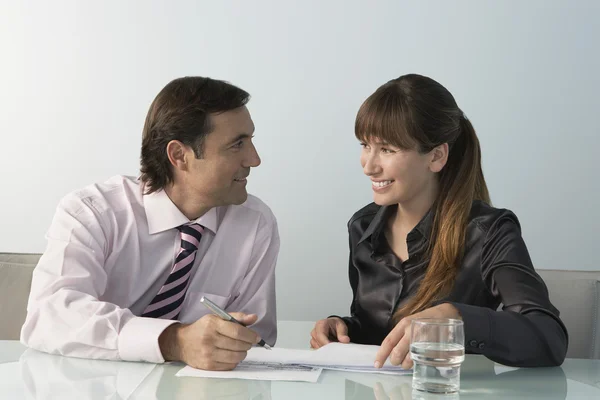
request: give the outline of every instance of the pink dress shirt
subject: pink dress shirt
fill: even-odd
[[[68,195],[60,202],[47,235],[48,245],[34,272],[26,319],[21,332],[22,344],[49,353],[85,358],[156,362],[164,362],[158,343],[158,337],[165,328],[176,321],[139,317],[158,292],[170,273],[180,242],[176,227],[189,221],[172,202],[163,190],[143,196],[141,183],[134,177],[116,176],[104,183],[92,185]],[[259,198],[249,195],[245,204],[213,208],[195,221],[206,228],[196,256],[190,283],[179,319],[182,323],[192,323],[209,312],[198,300],[205,296],[226,310],[258,314],[258,322],[251,327],[269,344],[274,345],[276,337],[275,267],[279,249],[279,237],[276,219],[270,209]]]

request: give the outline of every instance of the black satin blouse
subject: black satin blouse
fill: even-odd
[[[559,311],[550,303],[546,286],[535,270],[522,237],[517,217],[509,210],[494,208],[477,200],[473,204],[467,230],[463,260],[452,291],[444,300],[436,303],[451,303],[459,310],[464,322],[466,352],[484,355],[492,360],[506,365],[523,367],[560,365],[564,360],[568,344],[567,330],[559,317]],[[350,246],[349,277],[353,293],[351,316],[343,318],[348,326],[350,339],[355,343],[380,344],[393,327],[391,318],[395,310],[415,294],[428,266],[428,261],[425,257],[433,221],[433,210],[429,211],[407,237],[408,259],[402,263],[391,250],[384,234],[385,223],[393,213],[396,206],[382,207],[372,203],[357,212],[348,223]],[[501,303],[503,311],[496,311]]]

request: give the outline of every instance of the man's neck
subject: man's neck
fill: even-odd
[[[213,206],[206,203],[199,198],[193,198],[184,190],[178,189],[172,184],[164,188],[166,194],[179,210],[191,221],[198,219],[209,211]]]

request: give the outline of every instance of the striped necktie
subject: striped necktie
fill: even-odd
[[[180,249],[177,254],[173,267],[169,276],[156,296],[143,312],[142,317],[158,318],[165,319],[177,319],[182,307],[189,282],[196,254],[204,229],[201,225],[193,223],[180,226],[177,228],[180,233],[181,242]]]

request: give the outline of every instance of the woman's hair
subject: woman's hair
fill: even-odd
[[[359,140],[366,141],[377,139],[406,150],[416,150],[424,155],[445,142],[450,146],[447,163],[439,173],[439,192],[434,204],[434,220],[426,256],[429,260],[429,265],[416,295],[394,313],[395,320],[423,310],[449,294],[453,287],[457,272],[461,264],[465,240],[466,227],[473,201],[478,200],[491,204],[481,165],[481,155],[479,141],[472,125],[458,106],[452,94],[442,85],[430,78],[415,74],[408,74],[388,82],[380,87],[363,103],[358,112],[355,125],[355,135]]]

